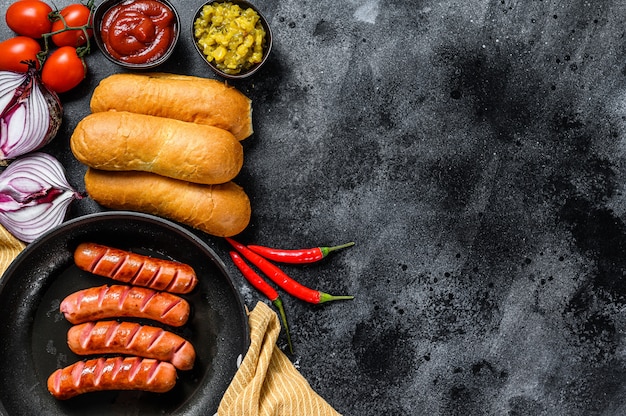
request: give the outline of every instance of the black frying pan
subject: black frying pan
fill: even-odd
[[[210,416],[216,413],[219,402],[237,369],[237,360],[246,353],[249,342],[249,332],[244,305],[222,262],[206,244],[182,227],[153,216],[127,212],[106,212],[84,216],[69,221],[31,244],[15,259],[0,281],[0,414],[13,416],[41,414],[46,415],[195,415]],[[74,355],[67,346],[66,335],[70,325],[58,311],[59,302],[68,294],[83,288],[115,282],[80,270],[73,264],[72,254],[75,247],[85,240],[190,264],[196,271],[200,281],[195,290],[185,297],[192,304],[192,315],[188,324],[179,330],[168,328],[191,341],[198,354],[193,371],[179,372],[179,378],[173,390],[162,394],[139,392],[101,392],[84,394],[66,401],[58,401],[49,394],[46,384],[48,376],[56,369],[85,358]]]

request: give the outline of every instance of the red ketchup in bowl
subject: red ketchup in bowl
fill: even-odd
[[[161,57],[167,52],[175,37],[175,13],[166,5],[156,0],[128,0],[114,6],[104,14],[101,26],[101,37],[106,49],[112,57],[120,61],[131,64],[143,64],[155,61]]]

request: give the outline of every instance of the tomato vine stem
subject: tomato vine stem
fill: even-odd
[[[68,31],[77,30],[83,31],[86,41],[86,45],[77,47],[76,50],[78,57],[82,58],[91,52],[91,39],[88,31],[93,29],[93,17],[95,9],[95,0],[89,0],[84,4],[89,10],[89,16],[86,24],[79,26],[69,26],[64,17],[58,9],[50,13],[49,17],[52,21],[61,20],[63,24],[63,28],[56,31],[43,34],[42,37],[44,45],[42,51],[37,54],[37,58],[41,67],[42,67],[50,51],[49,40],[52,36]]]

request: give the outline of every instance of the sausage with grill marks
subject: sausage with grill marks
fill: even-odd
[[[74,260],[77,267],[88,272],[133,285],[148,287],[154,289],[174,293],[185,294],[191,292],[195,287],[198,281],[194,269],[185,263],[151,257],[95,243],[82,243],[74,250]]]
[[[70,294],[61,302],[60,310],[71,324],[75,324],[111,318],[120,318],[127,317],[142,318],[152,320],[176,327],[184,325],[188,320],[190,313],[190,306],[188,302],[179,296],[166,292],[162,292],[147,288],[122,285],[105,285],[84,289]]]
[[[196,355],[194,348],[191,343],[178,335],[160,328],[131,322],[99,321],[76,325],[70,328],[67,337],[70,350],[79,355],[108,354],[125,354],[157,359],[170,362],[177,368],[181,370],[190,370],[193,366]]]
[[[172,389],[176,383],[177,375],[175,367],[170,363],[160,361],[153,359],[134,357],[121,357],[105,358],[101,358],[78,362],[57,370],[50,375],[47,381],[48,390],[56,399],[65,400],[84,393],[109,390],[137,390],[160,393],[166,392]]]

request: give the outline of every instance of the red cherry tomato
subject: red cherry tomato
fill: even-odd
[[[62,93],[70,90],[75,87],[85,78],[87,69],[83,59],[78,56],[76,49],[70,46],[64,46],[59,48],[50,54],[45,61],[41,73],[41,79],[46,86],[57,93]]]
[[[39,67],[39,62],[36,55],[41,51],[41,47],[38,41],[26,36],[17,36],[0,42],[0,70],[20,72],[26,72],[29,68],[28,61],[34,61],[37,68]]]
[[[91,12],[89,8],[82,4],[72,4],[63,8],[59,13],[63,18],[54,21],[52,25],[52,32],[56,32],[65,28],[67,23],[67,27],[80,27],[90,23],[91,16]],[[76,29],[74,30],[67,30],[51,36],[54,44],[58,46],[67,46],[78,47],[84,45],[89,37],[94,33],[92,29],[87,29],[87,37],[83,30]]]
[[[5,19],[8,27],[18,34],[36,39],[41,38],[43,34],[51,32],[52,26],[52,22],[49,18],[49,14],[54,10],[46,3],[39,0],[21,0],[11,4],[6,10]]]

